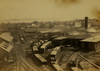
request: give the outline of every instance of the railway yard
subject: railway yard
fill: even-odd
[[[85,32],[80,34],[75,35],[77,34],[76,33],[71,35],[69,34],[66,35],[62,32],[58,30],[60,29],[55,29],[56,31],[50,28],[46,30],[38,28],[35,27],[35,31],[34,30],[32,31],[33,26],[32,28],[31,26],[31,30],[29,30],[30,28],[29,27],[23,29],[19,29],[19,27],[18,26],[16,30],[15,27],[10,31],[11,30],[4,31],[4,32],[0,34],[0,50],[1,54],[0,61],[0,71],[100,71],[100,40],[99,35],[100,37],[100,32],[92,33],[87,32],[87,16],[85,19]],[[38,33],[36,30],[39,29]],[[28,28],[27,32],[26,30]],[[22,28],[21,26],[20,28]]]

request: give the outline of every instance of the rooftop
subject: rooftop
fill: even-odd
[[[26,27],[24,31],[30,33],[37,32],[38,31],[37,28],[31,27],[27,27],[27,29]]]
[[[40,47],[43,48],[47,48],[45,47],[51,43],[51,41],[50,41],[49,41],[45,43]]]
[[[12,50],[13,46],[5,42],[3,42],[0,44],[0,48],[1,48],[7,52],[10,52]]]
[[[52,50],[51,55],[56,55],[57,53],[57,51],[53,51]]]
[[[88,38],[85,39],[80,41],[87,42],[99,42],[100,40],[100,35],[98,35]]]
[[[82,34],[74,35],[67,35],[58,37],[53,40],[57,40],[70,39],[84,39],[88,38],[92,36],[91,34],[83,33]]]
[[[14,39],[13,38],[10,34],[11,33],[4,33],[0,35],[0,38],[4,39],[5,41],[10,42]]]
[[[53,51],[57,51],[62,47],[58,46],[60,47],[55,47]]]
[[[48,29],[50,30],[40,31],[42,33],[53,33],[60,32],[60,30],[58,29]]]
[[[67,39],[69,37],[61,36],[54,39],[57,40]]]
[[[82,33],[84,34],[72,35],[66,35],[66,37],[73,39],[85,39],[92,36],[90,35],[92,34]]]

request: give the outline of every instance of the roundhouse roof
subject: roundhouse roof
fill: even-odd
[[[80,41],[87,42],[99,42],[100,40],[100,35],[98,35],[88,38],[85,39]]]

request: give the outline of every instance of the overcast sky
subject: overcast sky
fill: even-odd
[[[18,19],[16,20],[25,20],[23,21],[28,20],[38,19],[41,20],[39,19],[44,20],[70,20],[78,18],[85,18],[83,17],[87,16],[91,18],[97,17],[93,14],[93,10],[97,10],[96,9],[100,10],[100,0],[70,0],[72,1],[68,0],[0,0],[0,21],[5,21],[14,20]],[[75,2],[72,2],[73,1]]]

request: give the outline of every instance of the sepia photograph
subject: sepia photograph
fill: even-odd
[[[100,71],[100,0],[0,0],[0,71]]]

